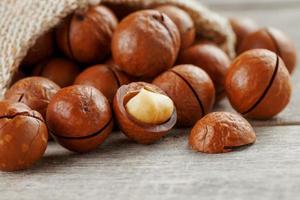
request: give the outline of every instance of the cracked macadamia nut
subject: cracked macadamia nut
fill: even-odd
[[[150,144],[156,142],[170,131],[176,123],[177,116],[175,107],[172,101],[161,89],[154,85],[142,82],[135,82],[130,84],[121,86],[117,92],[114,99],[113,106],[118,123],[121,130],[127,137],[138,143],[145,144]]]
[[[109,55],[111,47],[111,38],[114,31],[118,23],[117,19],[114,14],[111,10],[104,6],[91,6],[87,9],[83,11],[77,11],[72,15],[66,18],[64,22],[57,28],[56,34],[56,38],[58,46],[68,57],[82,63],[96,63],[102,61],[105,57]]]
[[[12,86],[5,94],[5,99],[14,102],[19,102],[23,103],[27,105],[32,109],[37,111],[45,118],[46,114],[46,110],[49,102],[54,95],[60,88],[59,86],[50,80],[42,77],[29,77],[20,80],[13,85]]]
[[[236,50],[238,50],[241,44],[245,37],[254,32],[258,30],[259,28],[255,21],[250,18],[244,17],[235,17],[237,18],[232,18],[230,19],[230,23],[236,36]]]
[[[165,14],[174,22],[178,29],[180,34],[181,42],[181,49],[185,49],[193,44],[195,40],[196,34],[194,23],[192,19],[188,13],[181,9],[175,6],[169,5],[164,5],[156,8],[156,10],[157,10],[164,13]]]
[[[179,65],[162,74],[156,78],[153,82],[153,84],[161,88],[173,101],[177,110],[177,126],[182,127],[188,127],[192,126],[201,118],[206,114],[211,111],[215,101],[215,91],[213,83],[207,73],[198,67],[191,65]]]
[[[101,144],[102,144],[112,131],[113,125],[112,114],[110,106],[108,101],[102,93],[92,86],[74,85],[62,89],[53,97],[48,106],[46,120],[47,118],[47,124],[51,134],[62,146],[72,151],[81,153],[90,151],[96,148]]]
[[[262,48],[262,49],[266,49],[272,51],[280,56],[284,62],[289,72],[292,73],[294,70],[296,66],[297,58],[297,53],[296,48],[292,40],[280,30],[272,28],[263,28],[247,36],[243,41],[239,49],[239,54],[248,50]]]
[[[76,77],[80,72],[80,70],[78,66],[70,60],[62,58],[53,58],[35,67],[33,74],[35,76],[41,76],[50,79],[61,87],[66,87],[72,85]]]
[[[111,65],[105,64],[100,64],[88,68],[80,74],[79,74],[74,83],[74,84],[85,85],[89,85],[94,87],[104,94],[104,96],[108,99],[110,103],[112,102],[115,94],[118,89],[121,85],[128,84],[130,81],[126,74],[116,69]]]
[[[119,65],[121,70],[132,76],[149,78],[154,77],[163,71],[172,67],[175,62],[180,46],[180,35],[176,26],[168,16],[156,10],[142,10],[134,13],[128,16],[120,22],[113,36],[112,43],[112,52],[113,58],[117,65]]]
[[[255,143],[256,139],[256,135],[254,131],[249,122],[239,115],[226,112],[215,112],[207,115],[197,122],[191,131],[189,138],[189,143],[192,148],[197,151],[207,153],[224,153],[229,152],[242,147]]]
[[[287,105],[290,99],[292,90],[290,76],[283,62],[279,56],[269,50],[259,49],[250,50],[242,54],[233,61],[226,78],[226,92],[229,100],[234,109],[235,109],[240,113],[248,117],[256,119],[269,119],[281,112]]]
[[[33,46],[28,50],[27,54],[23,60],[21,65],[24,66],[32,66],[37,64],[50,57],[54,52],[54,36],[53,31],[49,31],[49,32],[45,34],[38,38]]]
[[[223,98],[224,94],[224,89],[225,79],[228,69],[230,65],[230,61],[229,57],[225,53],[225,52],[215,45],[207,43],[201,43],[192,46],[182,51],[178,59],[178,63],[183,64],[192,64],[199,67],[208,73],[214,84],[216,91],[217,99]]]
[[[13,171],[26,169],[30,167],[38,161],[43,155],[45,151],[47,146],[48,136],[47,128],[43,118],[39,113],[31,109],[23,103],[15,103],[7,101],[0,101],[0,106],[0,170],[5,171]]]

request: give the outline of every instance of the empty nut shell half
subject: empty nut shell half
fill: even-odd
[[[281,58],[271,51],[263,49],[256,49],[254,50],[250,50],[237,57],[232,63],[226,78],[226,92],[231,105],[240,113],[248,117],[255,119],[268,119],[276,115],[286,107],[290,99],[292,90],[290,76]]]
[[[113,106],[116,118],[119,126],[122,132],[129,138],[139,143],[144,144],[149,144],[153,143],[157,141],[168,133],[173,127],[176,123],[177,117],[176,109],[174,109],[172,114],[170,118],[165,122],[161,124],[152,124],[144,123],[135,119],[135,118],[128,113],[125,107],[129,100],[135,96],[143,89],[145,89],[157,93],[161,94],[166,95],[161,89],[154,85],[148,83],[140,82],[134,82],[127,85],[124,85],[119,88],[116,94],[114,99]]]
[[[179,65],[163,73],[154,80],[153,84],[159,87],[173,100],[177,110],[177,126],[182,127],[189,127],[194,125],[198,120],[211,111],[215,101],[215,89],[212,81],[206,72],[199,68],[193,65]]]
[[[263,28],[247,36],[243,41],[239,49],[239,54],[248,50],[260,48],[265,49],[272,51],[280,56],[284,62],[289,72],[292,73],[294,70],[296,66],[297,58],[297,52],[294,44],[292,40],[280,30],[272,28]]]
[[[236,114],[225,112],[215,112],[207,115],[197,122],[193,128],[189,137],[189,143],[192,148],[197,151],[207,153],[225,153],[244,146],[252,144],[256,141],[256,135],[253,129],[249,123],[242,117]]]
[[[111,132],[113,127],[112,113],[108,101],[100,91],[93,87],[81,85],[74,85],[62,89],[54,96],[49,104],[47,111],[47,124],[51,134],[60,144],[71,151],[80,152],[87,152],[92,150],[101,145]]]
[[[0,170],[7,171],[13,171],[26,169],[30,167],[40,159],[43,155],[46,149],[47,145],[48,137],[48,133],[46,125],[41,115],[37,112],[30,109],[29,107],[22,103],[15,103],[7,101],[0,101],[0,127],[1,125],[0,134]]]

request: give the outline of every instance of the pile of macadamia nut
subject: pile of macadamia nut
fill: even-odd
[[[237,37],[236,49],[239,55],[232,61],[225,52],[212,42],[196,36],[194,22],[187,12],[177,7],[170,5],[159,6],[152,9],[135,11],[121,18],[117,18],[118,11],[114,12],[104,5],[97,5],[74,13],[67,17],[59,26],[40,37],[29,51],[12,80],[12,84],[5,94],[5,100],[0,102],[1,123],[0,136],[0,169],[4,171],[14,171],[28,168],[41,158],[45,151],[50,137],[67,149],[75,152],[84,153],[94,150],[106,140],[114,129],[118,129],[130,139],[140,144],[151,144],[162,138],[174,128],[192,128],[188,143],[194,150],[207,153],[222,153],[255,143],[256,134],[247,120],[242,117],[264,120],[272,118],[283,110],[289,102],[292,90],[290,76],[296,66],[296,51],[292,41],[282,32],[273,28],[259,28],[252,20],[239,18],[230,20]],[[211,112],[215,104],[227,95],[232,106],[239,114],[224,112]]]

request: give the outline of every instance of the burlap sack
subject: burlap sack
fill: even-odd
[[[34,43],[37,38],[48,30],[54,27],[65,17],[77,9],[84,9],[92,0],[1,0],[0,3],[0,95],[2,96],[6,90],[14,73],[28,50]],[[214,41],[228,53],[231,57],[234,56],[234,46],[235,38],[227,19],[222,17],[217,14],[210,11],[198,3],[192,0],[103,0],[99,0],[103,3],[107,3],[113,5],[123,4],[129,6],[144,8],[148,8],[159,4],[170,3],[179,6],[188,12],[192,17],[195,22],[197,29],[197,36],[209,39]],[[93,0],[93,3],[98,3],[97,0]]]

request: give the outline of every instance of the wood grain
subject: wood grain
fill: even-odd
[[[114,133],[103,146],[94,152],[87,154],[72,154],[55,143],[50,143],[44,158],[30,170],[14,173],[6,173],[0,172],[0,199],[73,199],[96,199],[109,200],[118,199],[147,200],[168,199],[172,200],[227,199],[236,200],[245,199],[266,200],[299,199],[300,191],[300,163],[299,159],[300,149],[299,141],[300,141],[299,127],[300,117],[300,70],[298,69],[293,76],[294,90],[292,101],[288,108],[276,118],[268,121],[250,121],[256,126],[257,140],[255,145],[231,153],[212,155],[197,153],[190,150],[187,144],[188,130],[174,130],[172,134],[154,145],[144,146],[131,142],[120,133]],[[257,20],[262,26],[271,25],[282,29],[288,33],[295,41],[296,46],[300,49],[299,21],[300,17],[299,0],[255,0],[251,1],[229,0],[208,0],[203,2],[209,4],[214,9],[227,16],[249,16]],[[233,110],[226,99],[218,104],[215,110]],[[282,7],[282,2],[286,3],[290,6]],[[262,5],[272,5],[270,9]]]
[[[17,173],[0,173],[0,187],[1,199],[54,199],[100,199],[104,200],[121,199],[130,199],[135,200],[146,199],[196,199],[230,199],[234,200],[249,199],[263,200],[268,199],[297,199],[300,194],[300,165],[299,156],[300,150],[299,146],[300,136],[298,127],[264,127],[256,128],[258,138],[256,144],[241,150],[226,154],[211,155],[193,152],[187,145],[187,130],[180,130],[174,131],[172,136],[168,136],[156,144],[144,146],[130,142],[122,134],[114,133],[103,146],[93,153],[83,155],[73,154],[63,149],[54,143],[50,144],[44,159],[31,170]]]

